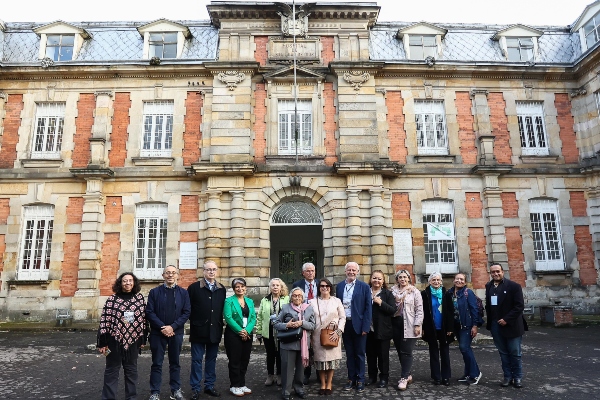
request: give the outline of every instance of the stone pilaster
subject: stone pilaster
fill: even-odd
[[[222,250],[221,233],[221,211],[220,207],[221,201],[221,196],[222,192],[218,190],[210,190],[208,193],[208,198],[206,214],[207,215],[205,237],[205,254],[207,259],[214,260],[221,267]]]
[[[232,196],[231,211],[230,245],[230,257],[229,268],[245,268],[245,238],[244,195],[245,191],[231,191]]]
[[[373,188],[369,190],[371,196],[370,201],[370,230],[371,228],[370,236],[371,270],[381,270],[385,272],[388,264],[387,249],[388,251],[388,242],[386,236],[384,202],[384,189],[380,188]],[[362,274],[366,276],[366,270]]]
[[[362,190],[354,189],[347,189],[347,224],[346,231],[348,239],[347,254],[347,262],[352,261],[356,262],[360,265],[362,265],[363,261],[362,238],[361,229],[360,203],[359,194]]]
[[[92,127],[92,136],[90,140],[91,157],[90,164],[93,166],[104,167],[108,165],[108,153],[106,150],[106,143],[112,130],[111,118],[113,113],[112,102],[113,93],[110,91],[100,91],[95,93],[96,99],[96,107],[94,111],[94,123]]]
[[[592,236],[592,246],[597,265],[600,263],[600,176],[596,174],[588,177],[588,187],[590,188],[588,192],[588,207],[590,223],[590,232]],[[597,278],[597,284],[600,285],[600,272]]]
[[[483,177],[484,181],[484,188],[483,193],[484,197],[483,210],[483,214],[485,226],[488,261],[500,262],[503,266],[507,267],[508,263],[507,249],[501,195],[501,191],[498,185],[498,175],[487,174]]]

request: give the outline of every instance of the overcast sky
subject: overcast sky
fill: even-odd
[[[376,2],[381,8],[379,21],[430,22],[505,24],[521,23],[528,25],[556,25],[565,26],[573,23],[592,0],[420,0],[412,1],[392,0],[380,0]],[[173,1],[157,0],[101,0],[97,1],[65,0],[0,0],[0,19],[9,22],[50,22],[58,19],[75,22],[92,21],[149,21],[161,18],[197,20],[209,19],[206,8],[209,0],[177,0]],[[338,0],[328,0],[327,2],[349,2]]]

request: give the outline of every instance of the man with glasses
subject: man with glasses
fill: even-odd
[[[149,322],[151,330],[149,340],[152,356],[152,363],[150,379],[150,385],[151,395],[149,400],[159,400],[162,377],[162,366],[166,349],[168,348],[169,369],[170,375],[171,400],[183,400],[184,398],[181,387],[179,358],[183,342],[184,326],[190,315],[190,303],[188,292],[177,285],[178,271],[175,266],[169,265],[163,271],[164,283],[150,290],[146,310],[146,318]]]
[[[304,278],[300,280],[293,283],[292,288],[293,289],[297,287],[302,289],[305,294],[305,303],[312,299],[317,297],[318,295],[317,281],[315,280],[316,270],[316,266],[312,263],[308,262],[303,264],[302,269],[302,274]],[[303,385],[308,385],[311,373],[311,367],[309,363],[309,366],[304,369],[304,374]],[[311,345],[309,350],[311,361],[313,357],[313,350]]]
[[[203,264],[203,277],[189,286],[188,291],[191,304],[190,329],[190,335],[192,362],[190,376],[190,383],[193,392],[190,400],[198,400],[201,394],[202,368],[203,357],[205,357],[204,378],[204,393],[214,397],[220,397],[219,392],[215,389],[216,375],[216,362],[219,345],[223,334],[223,311],[226,295],[226,288],[216,280],[218,268],[214,261],[209,260]]]
[[[505,278],[502,266],[498,263],[492,263],[490,267],[490,273],[492,280],[486,284],[486,299],[487,329],[491,331],[494,342],[500,354],[504,379],[500,386],[505,387],[512,385],[516,388],[523,388],[522,379],[521,345],[523,333],[528,329],[527,324],[523,316],[524,300],[521,286],[517,283]]]

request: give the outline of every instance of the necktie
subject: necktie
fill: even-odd
[[[308,300],[310,300],[314,298],[313,289],[313,284],[311,283],[310,282],[309,287]]]

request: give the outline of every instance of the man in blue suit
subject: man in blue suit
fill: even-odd
[[[346,315],[346,325],[342,337],[346,352],[348,375],[348,381],[343,390],[350,390],[355,387],[358,392],[363,392],[365,388],[364,384],[365,380],[365,368],[366,342],[372,319],[372,304],[371,291],[369,285],[357,279],[359,272],[359,265],[355,262],[348,262],[345,267],[346,280],[337,284],[336,289],[336,296],[342,301]]]

